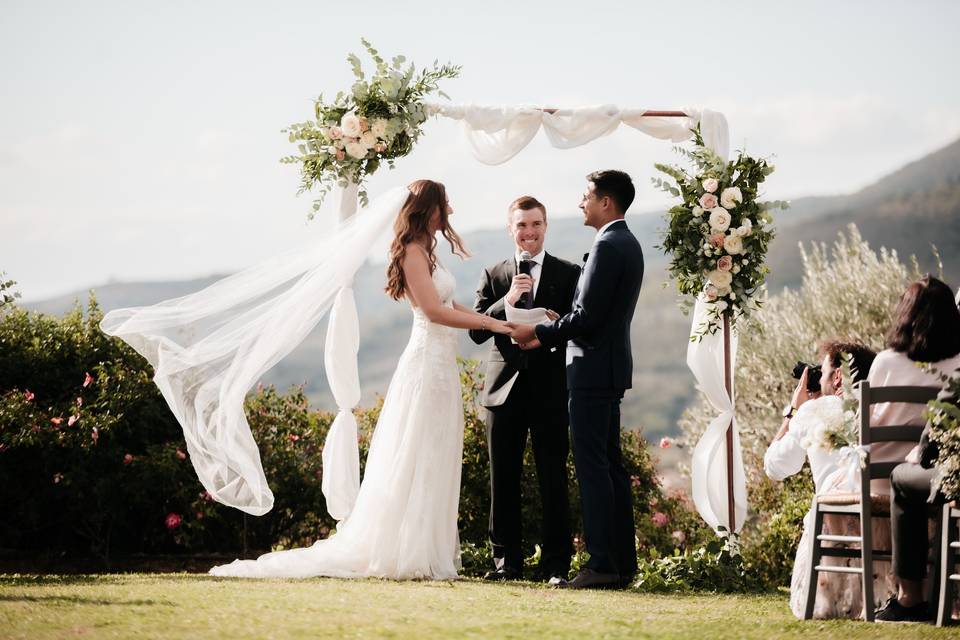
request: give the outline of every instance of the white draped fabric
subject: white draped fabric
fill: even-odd
[[[122,338],[146,358],[155,369],[154,379],[183,429],[190,458],[202,484],[217,501],[258,516],[272,509],[274,499],[265,478],[258,449],[243,411],[245,394],[270,368],[297,346],[332,308],[333,314],[325,355],[331,385],[340,410],[323,458],[336,459],[337,474],[323,479],[323,489],[331,504],[330,513],[340,520],[351,511],[360,478],[355,425],[351,409],[360,400],[356,369],[357,319],[352,290],[353,279],[378,235],[389,228],[410,192],[402,187],[390,190],[359,215],[348,218],[335,232],[319,238],[313,232],[301,247],[236,273],[198,292],[151,306],[110,311],[101,322],[103,332]]]
[[[724,341],[722,330],[689,343],[687,354],[687,363],[697,380],[699,388],[719,413],[710,423],[694,449],[691,472],[693,500],[700,514],[711,527],[729,529],[729,516],[726,435],[728,428],[733,428],[733,474],[735,534],[742,529],[747,510],[746,484],[740,445],[740,439],[734,409],[735,387],[728,395],[724,381]],[[694,308],[692,328],[694,330],[707,319],[707,307],[701,296]],[[730,347],[731,387],[735,368],[738,337],[735,328],[731,328]]]
[[[613,132],[623,123],[655,138],[680,142],[692,137],[691,130],[699,123],[705,144],[725,158],[729,152],[729,136],[727,122],[723,114],[704,109],[683,108],[688,117],[646,117],[644,109],[622,109],[614,105],[602,105],[571,109],[560,109],[551,114],[536,106],[491,106],[434,104],[428,106],[430,112],[463,122],[465,134],[478,160],[489,165],[501,164],[512,158],[531,142],[542,126],[553,147],[564,149],[576,147]]]

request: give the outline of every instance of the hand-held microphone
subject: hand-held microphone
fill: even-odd
[[[533,263],[531,262],[533,256],[527,251],[522,251],[520,255],[520,259],[518,271],[521,274],[530,275]],[[532,293],[532,292],[524,292],[518,300],[517,305],[518,308],[529,308],[528,300]]]

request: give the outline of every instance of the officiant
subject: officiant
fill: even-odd
[[[489,580],[514,580],[523,578],[521,504],[533,496],[520,496],[524,454],[529,433],[542,505],[540,579],[567,578],[572,551],[567,465],[569,449],[565,352],[565,345],[523,352],[508,336],[472,329],[469,336],[479,345],[494,337],[487,361],[486,376],[481,402],[487,408],[486,431],[490,462],[491,496],[489,533],[493,548],[494,569],[484,576]],[[484,270],[478,288],[474,310],[499,319],[506,319],[506,306],[529,309],[546,308],[552,316],[569,313],[581,268],[545,252],[544,245],[547,229],[547,212],[543,204],[531,196],[522,196],[509,204],[507,228],[515,246],[513,256]]]

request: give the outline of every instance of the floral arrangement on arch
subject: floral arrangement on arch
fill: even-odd
[[[771,209],[789,207],[786,201],[759,202],[758,187],[775,169],[764,159],[755,159],[740,151],[734,161],[726,162],[704,144],[698,125],[693,131],[695,144],[692,151],[678,146],[674,149],[693,163],[695,170],[689,171],[681,167],[656,163],[655,168],[673,179],[653,178],[654,185],[683,201],[668,210],[668,225],[659,248],[671,255],[670,274],[676,281],[680,293],[696,298],[702,294],[708,305],[708,320],[695,330],[691,341],[718,331],[725,316],[733,322],[750,314],[760,303],[756,298],[769,270],[765,262],[766,253],[773,236]],[[693,304],[688,297],[682,304],[686,313]]]
[[[352,53],[347,57],[356,79],[349,92],[339,92],[332,102],[324,102],[322,94],[314,102],[315,120],[294,124],[283,130],[298,147],[299,154],[285,157],[280,162],[300,165],[302,182],[297,195],[318,186],[319,194],[313,203],[310,218],[319,210],[326,195],[336,186],[345,187],[352,183],[359,186],[359,198],[362,204],[367,204],[367,195],[363,186],[365,178],[373,174],[385,161],[392,170],[395,159],[409,154],[422,132],[422,125],[429,115],[424,99],[432,93],[447,97],[438,87],[439,80],[458,77],[460,66],[434,64],[418,73],[413,62],[407,65],[405,56],[395,56],[389,66],[366,39],[360,40],[375,64],[376,72],[368,78],[364,74],[360,59]]]

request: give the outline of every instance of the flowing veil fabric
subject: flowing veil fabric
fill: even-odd
[[[371,243],[392,223],[410,192],[404,187],[392,189],[324,238],[270,259],[217,282],[198,292],[151,306],[114,310],[105,315],[100,326],[105,333],[122,338],[148,360],[155,370],[154,379],[184,431],[190,458],[202,484],[217,501],[257,516],[272,509],[273,499],[243,408],[244,397],[262,375],[298,345],[331,308],[343,288],[351,286],[354,275],[366,259]]]

